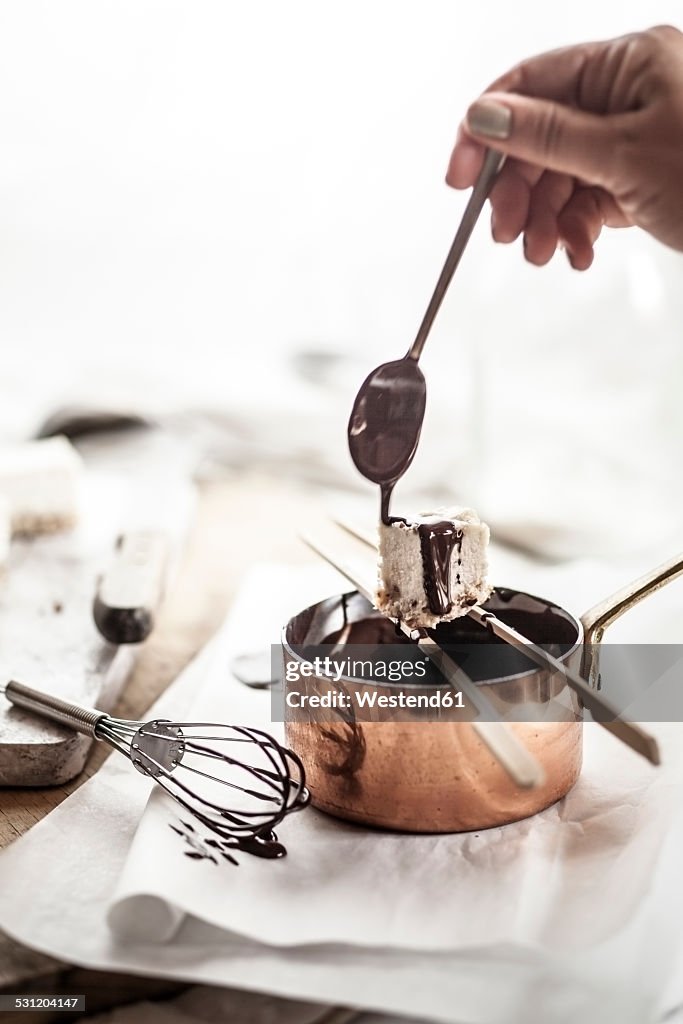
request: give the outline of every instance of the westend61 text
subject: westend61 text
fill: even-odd
[[[287,706],[291,708],[336,708],[342,710],[350,710],[354,707],[390,709],[404,708],[413,709],[421,708],[442,709],[465,708],[462,691],[446,690],[438,690],[429,694],[417,694],[400,691],[390,694],[380,694],[375,688],[348,692],[330,691],[323,694],[307,694],[294,690],[287,691],[285,698]]]

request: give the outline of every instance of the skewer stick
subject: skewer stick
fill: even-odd
[[[534,756],[528,751],[507,723],[503,722],[486,696],[472,681],[469,677],[435,642],[424,629],[412,629],[393,617],[384,616],[398,626],[407,638],[414,642],[422,652],[434,662],[450,684],[462,691],[475,711],[487,720],[475,720],[471,723],[474,730],[509,776],[521,788],[536,788],[542,785],[545,779],[544,769]],[[354,569],[329,550],[329,546],[324,541],[305,533],[301,539],[314,551],[350,581],[362,596],[372,603],[372,591]]]
[[[495,614],[475,604],[467,613],[470,617],[507,643],[524,652],[530,659],[543,668],[560,673],[577,694],[599,724],[656,766],[661,763],[659,748],[656,739],[639,725],[624,718],[614,706],[594,689],[578,674],[541,647],[498,618]],[[369,534],[342,521],[335,520],[336,524],[365,544],[376,550],[376,544]]]

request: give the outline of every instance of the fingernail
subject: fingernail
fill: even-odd
[[[511,131],[512,113],[510,109],[504,105],[491,100],[479,100],[469,108],[466,119],[468,129],[475,135],[498,139],[505,139],[509,137]]]

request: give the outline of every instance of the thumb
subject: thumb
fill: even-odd
[[[468,133],[482,143],[489,144],[495,141],[495,148],[504,153],[531,164],[584,179],[592,183],[609,189],[614,177],[612,171],[614,159],[616,132],[613,116],[604,116],[583,112],[555,102],[508,93],[486,93],[469,108],[465,122]]]

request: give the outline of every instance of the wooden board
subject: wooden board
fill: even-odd
[[[298,528],[315,506],[315,491],[254,474],[241,474],[206,485],[201,492],[198,510],[179,568],[176,583],[164,602],[157,629],[142,647],[130,678],[114,710],[120,717],[137,718],[144,713],[220,625],[246,571],[254,562],[271,559],[306,564],[317,560],[297,538]],[[77,969],[19,945],[0,933],[0,992],[87,992],[90,1011],[176,991],[181,987],[157,980]],[[68,784],[44,789],[0,789],[0,848],[7,845],[48,813],[96,771],[111,752],[100,743],[92,749],[83,772]],[[16,1014],[18,1024],[45,1022],[50,1017],[43,1012]],[[259,541],[254,547],[244,545],[242,527],[246,521]],[[277,507],[281,530],[270,531],[272,509]]]
[[[136,646],[115,647],[102,638],[94,623],[92,606],[98,577],[113,558],[115,542],[121,531],[138,528],[160,529],[167,537],[172,554],[178,554],[185,541],[194,504],[194,490],[184,460],[178,457],[178,443],[157,429],[89,437],[78,443],[85,467],[81,498],[81,520],[76,530],[12,542],[7,567],[0,578],[0,683],[12,679],[81,705],[110,712],[118,699],[135,660]],[[93,740],[13,707],[0,695],[0,786],[62,786],[82,772]]]
[[[73,533],[13,542],[8,563],[0,583],[0,680],[15,680],[83,705],[111,710],[118,697],[133,663],[133,649],[118,648],[104,641],[94,626],[92,606],[96,577],[101,567]],[[4,698],[0,702],[0,786],[43,786],[64,784],[82,771],[92,739],[13,707]],[[101,558],[109,557],[104,549]]]

